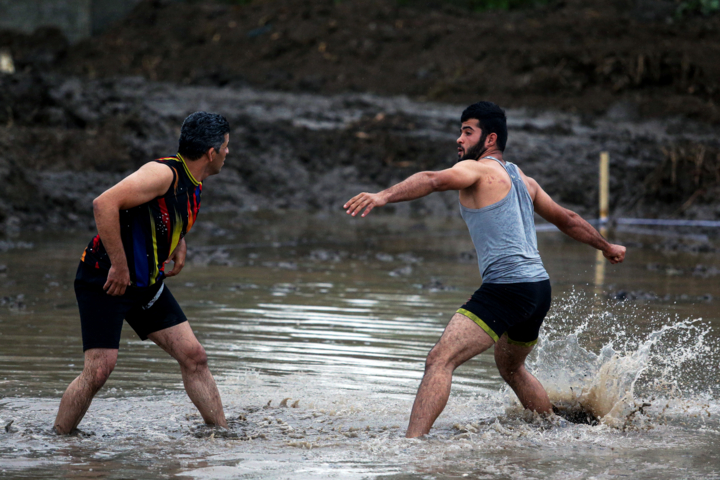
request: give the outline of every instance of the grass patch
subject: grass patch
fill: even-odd
[[[676,14],[679,18],[695,15],[709,16],[720,11],[720,0],[682,0],[677,3],[679,3]]]

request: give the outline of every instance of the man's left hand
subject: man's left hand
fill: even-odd
[[[613,264],[621,263],[625,259],[626,247],[619,245],[614,244],[610,244],[607,250],[603,251],[603,255]]]
[[[171,255],[164,263],[166,264],[173,260],[174,264],[172,271],[165,274],[165,277],[171,277],[179,274],[183,268],[185,263],[187,248],[184,238],[180,240],[180,241]]]

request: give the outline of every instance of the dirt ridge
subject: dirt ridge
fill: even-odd
[[[591,217],[597,209],[597,156],[602,149],[612,153],[612,213],[625,216],[720,219],[720,147],[717,124],[720,89],[720,17],[671,23],[613,1],[600,5],[584,0],[568,0],[535,10],[474,14],[451,8],[417,10],[378,0],[270,0],[245,6],[144,0],[128,17],[101,36],[71,47],[56,29],[40,29],[31,36],[0,31],[0,47],[10,47],[19,73],[0,77],[0,223],[8,232],[20,228],[91,228],[90,204],[93,196],[151,158],[174,153],[180,121],[194,109],[215,109],[232,120],[234,153],[221,178],[211,180],[204,208],[328,210],[359,189],[380,189],[418,170],[443,168],[453,164],[455,131],[462,106],[483,97],[510,108],[509,158],[539,180],[556,200]],[[454,197],[446,195],[395,208],[402,213],[456,215]],[[636,0],[651,6],[663,0]]]
[[[559,109],[573,112],[600,113],[617,103],[630,103],[640,116],[682,115],[714,123],[720,122],[720,16],[671,21],[667,16],[655,19],[647,14],[663,7],[663,1],[646,0],[629,9],[626,2],[589,2],[585,0],[556,1],[545,7],[520,11],[471,13],[447,5],[437,10],[402,7],[389,0],[275,0],[236,6],[208,3],[180,4],[147,0],[126,19],[105,34],[68,49],[56,65],[64,73],[103,77],[119,75],[141,75],[149,79],[185,84],[218,85],[248,84],[264,88],[329,93],[361,91],[467,104],[482,96],[507,106]]]

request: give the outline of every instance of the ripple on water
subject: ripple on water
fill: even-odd
[[[518,410],[513,394],[503,389],[491,355],[483,355],[456,370],[451,399],[430,435],[420,440],[403,437],[426,354],[440,335],[450,313],[466,295],[444,291],[418,295],[412,279],[398,279],[391,294],[366,279],[356,284],[320,273],[295,272],[289,284],[286,271],[257,270],[253,273],[231,267],[207,267],[211,281],[196,272],[196,285],[214,284],[198,293],[192,288],[172,288],[192,317],[219,385],[230,424],[229,432],[206,427],[185,394],[176,365],[161,351],[125,334],[118,367],[81,425],[84,434],[66,439],[49,434],[62,388],[80,368],[75,313],[58,310],[43,313],[56,324],[56,335],[31,337],[48,348],[48,356],[29,355],[18,347],[0,356],[9,382],[45,385],[41,394],[0,398],[0,474],[23,478],[60,477],[157,478],[162,475],[196,478],[365,478],[383,476],[438,478],[646,478],[717,477],[720,463],[715,446],[720,439],[717,360],[709,323],[681,315],[667,305],[655,310],[575,292],[557,294],[539,345],[528,365],[546,385],[553,401],[575,412],[582,408],[600,420],[597,425],[569,422],[557,416],[544,418]],[[29,338],[24,326],[37,319],[3,323],[3,335],[18,335],[3,346]],[[431,270],[457,271],[457,264],[437,263]],[[387,282],[387,265],[373,274]],[[253,288],[230,290],[241,279]],[[432,255],[423,254],[423,266],[432,263]],[[459,274],[450,283],[463,284]]]

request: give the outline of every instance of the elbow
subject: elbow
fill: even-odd
[[[571,229],[576,226],[578,222],[579,217],[580,218],[578,214],[572,211],[565,209],[561,218],[556,225],[562,230],[567,230]]]
[[[105,195],[101,195],[96,198],[92,201],[93,208],[93,212],[96,217],[102,212],[108,209],[109,205],[110,207],[109,199],[104,196]]]
[[[444,191],[448,189],[446,184],[443,181],[441,176],[436,172],[423,172],[427,179],[429,185],[432,192]]]

